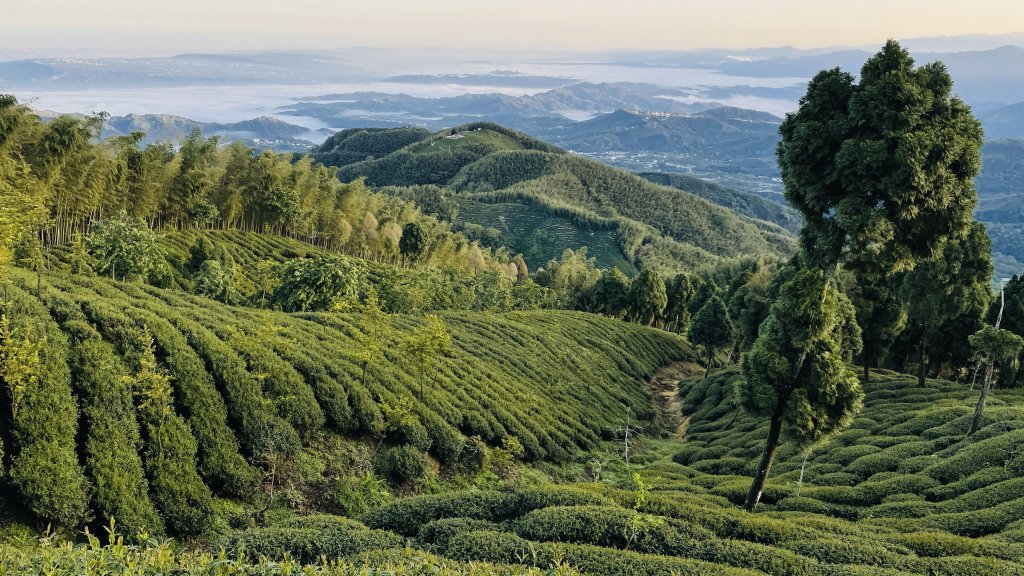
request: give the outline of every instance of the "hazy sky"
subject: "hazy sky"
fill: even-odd
[[[300,0],[295,2],[248,0],[32,0],[4,2],[0,24],[0,52],[25,53],[79,50],[86,52],[164,53],[195,50],[279,48],[335,48],[357,46],[546,49],[688,49],[704,47],[820,46],[877,44],[889,38],[1018,32],[1024,29],[1024,0],[531,0]]]

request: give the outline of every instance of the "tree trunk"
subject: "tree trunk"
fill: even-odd
[[[869,365],[866,360],[863,366],[863,379],[865,383],[870,381],[870,365]]]
[[[993,369],[994,362],[990,360],[987,365],[983,382],[971,426],[967,434],[969,436],[978,430],[981,426],[984,408],[986,403],[987,397],[991,389]]]
[[[920,352],[918,374],[918,387],[924,387],[926,383],[926,373],[927,369],[926,352],[926,346],[925,341],[923,337],[920,346]]]
[[[707,376],[708,377],[711,365],[713,353],[713,349],[709,347],[707,360],[706,363],[706,370],[704,378],[706,380]]]
[[[744,507],[749,513],[754,511],[762,495],[778,446],[786,403],[785,399],[780,397],[772,414],[768,438],[758,469],[746,498]]]

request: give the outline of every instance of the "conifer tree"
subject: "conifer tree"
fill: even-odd
[[[724,302],[715,294],[701,307],[693,318],[689,328],[688,336],[691,342],[703,346],[706,354],[706,365],[705,379],[708,374],[713,361],[715,351],[732,343],[733,331]]]
[[[750,512],[757,506],[772,464],[785,421],[789,432],[808,442],[823,438],[851,420],[860,406],[860,384],[839,355],[841,343],[858,335],[852,305],[829,284],[840,263],[859,276],[884,276],[914,267],[918,260],[931,257],[946,239],[962,237],[968,229],[976,200],[972,181],[980,166],[981,127],[966,104],[952,94],[952,81],[943,64],[935,63],[916,68],[908,52],[892,40],[864,64],[858,81],[838,68],[820,72],[811,80],[797,110],[787,116],[780,128],[781,139],[777,151],[787,201],[804,216],[801,240],[805,269],[784,286],[752,349],[741,360],[746,382],[740,387],[740,401],[755,412],[771,411],[771,423],[765,449],[744,506]]]
[[[630,302],[633,310],[632,314],[635,321],[645,325],[653,325],[662,315],[668,303],[666,291],[664,282],[653,268],[645,268],[633,283],[630,292]]]

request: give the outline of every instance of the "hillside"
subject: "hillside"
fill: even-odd
[[[766,424],[743,414],[733,405],[732,383],[739,373],[732,367],[706,379],[684,379],[679,387],[688,423],[683,441],[651,441],[653,449],[641,456],[640,483],[620,480],[618,490],[601,483],[562,488],[561,499],[570,502],[531,504],[537,500],[551,500],[551,495],[485,493],[418,497],[398,502],[362,517],[366,525],[415,537],[417,544],[456,559],[480,559],[543,566],[557,557],[587,573],[604,575],[647,574],[903,575],[912,574],[1024,575],[1023,460],[1018,453],[1024,416],[1021,390],[1001,391],[987,416],[985,427],[969,440],[964,439],[974,392],[961,384],[935,380],[918,389],[911,379],[894,373],[880,373],[866,387],[865,409],[853,426],[807,455],[801,483],[804,455],[782,449],[762,512],[754,516],[738,510],[763,444]],[[675,450],[674,463],[662,456]]]
[[[362,178],[371,186],[406,187],[428,185],[442,187],[445,203],[454,205],[461,223],[483,228],[494,243],[525,254],[531,268],[538,267],[568,248],[587,246],[601,267],[617,266],[628,271],[646,262],[668,271],[711,263],[743,255],[783,255],[794,249],[790,232],[762,220],[741,216],[687,192],[651,183],[639,177],[590,160],[570,155],[548,144],[492,124],[471,124],[433,135],[387,155],[342,166],[338,176],[344,181]],[[389,190],[419,203],[424,212],[438,211],[437,207],[425,205],[420,191]],[[330,158],[329,146],[313,153],[321,158]],[[352,150],[352,157],[369,154],[362,150]],[[375,132],[376,139],[384,139],[389,132]]]
[[[1017,139],[1024,138],[1024,102],[1017,103],[981,112],[979,115],[984,125],[987,138],[994,140],[1003,139]]]
[[[473,451],[508,443],[514,437],[524,459],[563,461],[613,435],[626,410],[638,421],[657,428],[656,411],[643,383],[663,364],[690,357],[690,349],[678,336],[589,314],[568,312],[528,312],[500,315],[465,312],[441,315],[452,344],[427,371],[408,343],[424,322],[422,317],[396,315],[373,321],[357,313],[286,313],[228,306],[181,292],[78,275],[43,275],[36,298],[36,277],[5,267],[8,334],[47,341],[37,352],[46,378],[16,397],[13,439],[4,438],[4,451],[12,456],[25,513],[72,526],[91,516],[103,523],[112,514],[127,528],[187,534],[204,532],[213,518],[210,496],[250,497],[257,483],[256,467],[296,466],[295,458],[315,468],[289,480],[289,487],[316,508],[334,509],[330,495],[318,493],[367,459],[385,477],[407,473],[379,458],[402,458],[405,467],[427,452],[445,468],[472,467]],[[32,422],[48,422],[63,450],[82,451],[84,467],[61,460],[60,453],[36,452],[44,441]],[[29,461],[60,472],[43,477],[24,476]],[[153,456],[166,448],[177,452],[169,469]],[[369,360],[364,355],[371,344],[379,351]],[[153,421],[152,401],[164,415]],[[160,449],[165,434],[171,443]]]
[[[796,211],[784,205],[756,195],[736,190],[686,174],[670,173],[640,173],[640,176],[658,184],[667,185],[694,194],[718,205],[726,207],[741,215],[775,224],[795,234],[799,231],[803,220]]]

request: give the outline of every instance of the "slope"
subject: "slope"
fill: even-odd
[[[602,267],[617,266],[628,269],[648,264],[669,271],[706,264],[743,255],[783,255],[794,249],[790,232],[761,220],[744,217],[689,193],[669,187],[656,185],[632,174],[570,154],[522,134],[490,124],[472,124],[442,132],[386,156],[342,166],[338,174],[343,181],[363,177],[369,185],[402,187],[429,185],[443,187],[442,197],[457,207],[463,223],[489,228],[499,243],[528,256],[530,267],[540,266],[566,248],[578,249],[583,239],[593,240],[592,252]],[[518,221],[543,221],[544,216],[561,218],[555,225],[574,227],[577,231],[545,236],[537,234],[537,228],[509,226],[510,217]],[[417,192],[389,191],[417,200]]]
[[[966,436],[978,392],[963,384],[932,379],[923,389],[911,377],[885,371],[865,385],[865,408],[852,427],[805,455],[783,443],[773,470],[774,480],[766,494],[769,509],[811,512],[908,532],[939,531],[970,537],[989,536],[1019,541],[1024,512],[1024,457],[1018,448],[1024,436],[1024,389],[1002,389],[986,411],[984,427],[970,438]],[[695,472],[693,483],[701,485],[711,493],[735,502],[743,499],[766,435],[767,425],[740,412],[732,402],[733,381],[741,377],[735,368],[722,371],[705,381],[686,380],[681,387],[690,422],[685,444],[674,460]]]
[[[365,360],[371,323],[359,314],[316,313],[292,314],[228,306],[180,292],[86,276],[43,274],[36,297],[36,277],[5,267],[5,316],[11,321],[2,338],[6,346],[45,339],[46,346],[35,351],[48,372],[47,388],[29,386],[12,401],[5,396],[4,410],[21,414],[3,447],[16,463],[31,460],[44,477],[14,475],[28,515],[74,527],[90,516],[103,523],[111,514],[131,530],[201,533],[212,522],[211,495],[249,498],[259,481],[256,470],[274,469],[303,453],[308,461],[331,438],[367,439],[414,454],[428,452],[444,466],[457,468],[479,441],[493,446],[515,436],[527,459],[561,461],[611,435],[625,409],[652,427],[655,410],[642,382],[663,364],[691,356],[689,348],[678,336],[593,315],[572,312],[472,313],[442,314],[454,346],[427,370],[407,343],[424,318],[399,315],[385,316],[377,356]],[[36,421],[76,439],[85,467],[61,459],[60,453],[34,450]],[[86,492],[32,491],[32,486],[61,478],[54,470],[90,487]],[[82,406],[81,414],[62,408],[62,401]],[[44,440],[56,432],[39,430]]]
[[[715,372],[709,379],[691,378],[679,383],[689,424],[682,446],[672,441],[655,441],[656,451],[637,458],[645,463],[634,481],[619,482],[617,490],[606,482],[523,493],[467,493],[409,498],[371,512],[361,519],[368,526],[414,536],[416,545],[459,560],[484,560],[544,566],[558,559],[588,574],[738,574],[892,576],[914,574],[995,576],[1024,574],[1024,485],[1020,449],[1024,414],[1022,390],[1003,390],[988,412],[985,427],[969,440],[964,438],[975,391],[953,382],[931,381],[921,389],[908,376],[884,372],[866,385],[865,409],[852,427],[807,455],[785,448],[780,454],[762,511],[751,515],[739,509],[764,442],[767,424],[739,412],[732,402],[736,367]],[[676,449],[675,463],[657,456]]]
[[[799,232],[802,222],[799,213],[787,206],[766,199],[756,195],[736,190],[686,174],[644,172],[639,175],[655,183],[670,186],[696,195],[718,205],[726,207],[741,215],[775,224],[795,234]]]

